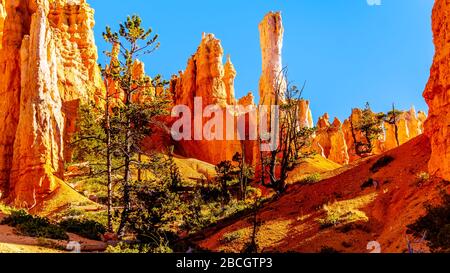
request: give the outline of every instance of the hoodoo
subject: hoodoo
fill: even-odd
[[[43,200],[57,188],[59,179],[63,177],[64,159],[68,156],[64,146],[74,132],[80,100],[91,98],[103,87],[97,62],[97,52],[93,31],[94,22],[93,11],[84,0],[73,1],[63,0],[30,0],[24,1],[6,0],[4,4],[7,15],[3,25],[3,40],[0,55],[0,94],[2,98],[0,103],[0,188],[3,195],[18,206],[30,208]]]
[[[260,105],[265,105],[269,106],[274,104],[275,94],[277,90],[283,90],[283,85],[287,85],[282,72],[283,68],[282,63],[282,54],[284,27],[283,28],[281,13],[279,12],[269,12],[263,19],[259,25],[260,39],[262,54],[262,73],[259,84],[260,101]]]

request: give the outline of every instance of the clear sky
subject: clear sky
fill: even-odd
[[[427,81],[434,51],[431,29],[431,11],[434,0],[382,0],[380,5],[368,5],[381,0],[189,0],[89,0],[96,11],[96,25],[95,30],[101,64],[107,61],[102,52],[108,49],[100,34],[108,24],[114,29],[129,15],[137,14],[141,16],[145,25],[152,28],[160,36],[161,48],[150,56],[144,58],[149,76],[159,73],[167,78],[185,68],[188,59],[196,50],[201,40],[201,32],[214,33],[221,41],[226,55],[230,54],[238,74],[235,85],[237,97],[241,97],[251,91],[257,96],[259,79],[261,72],[261,53],[259,42],[258,24],[268,11],[281,11],[285,29],[283,56],[283,64],[289,67],[289,79],[298,85],[307,82],[304,98],[311,100],[311,106],[315,120],[325,112],[343,119],[349,116],[352,107],[363,107],[367,100],[376,111],[387,111],[394,101],[400,109],[407,109],[414,104],[417,109],[427,110],[422,94]]]

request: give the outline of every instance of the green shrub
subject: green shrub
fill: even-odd
[[[423,236],[422,234],[426,233],[425,239],[429,242],[428,244],[430,248],[433,252],[437,252],[450,253],[450,194],[443,194],[443,201],[442,205],[438,206],[431,206],[429,205],[426,207],[427,213],[426,215],[420,218],[413,224],[408,226],[408,233],[413,234],[416,236]]]
[[[105,251],[105,253],[141,253],[141,252],[138,245],[134,244],[130,244],[122,242],[121,242],[114,246],[113,245],[109,245]]]
[[[321,228],[323,229],[331,227],[338,225],[341,221],[341,213],[334,211],[329,211],[324,218],[319,219],[318,222]]]
[[[372,173],[376,173],[383,168],[387,166],[396,159],[392,156],[386,155],[377,160],[374,164],[370,169],[370,170]]]
[[[169,246],[167,241],[163,240],[161,240],[159,244],[155,245],[145,244],[135,244],[131,243],[121,242],[114,246],[111,245],[107,247],[106,251],[104,252],[109,253],[133,253],[137,254],[138,253],[155,253],[160,254],[169,253],[173,253],[173,251]]]
[[[18,211],[12,211],[10,216],[9,216],[2,221],[2,223],[13,227],[20,233],[27,236],[36,237],[55,239],[62,240],[68,240],[69,238],[63,229],[57,225],[50,223],[48,219],[36,216],[29,215],[29,214],[22,210]]]
[[[420,187],[421,186],[428,181],[429,181],[430,177],[429,173],[425,172],[420,172],[422,173],[417,174],[416,178],[415,185]]]
[[[105,227],[101,224],[95,221],[91,220],[82,220],[73,218],[69,218],[71,219],[64,220],[59,223],[59,226],[68,232],[74,233],[83,237],[94,240],[101,240],[101,236],[107,231]]]
[[[314,173],[309,175],[304,179],[303,178],[302,183],[309,184],[314,184],[320,181],[321,181],[321,175],[318,173]]]
[[[220,243],[225,244],[227,244],[237,240],[241,238],[242,236],[242,231],[239,230],[239,231],[229,233],[222,235],[224,236],[220,239]]]

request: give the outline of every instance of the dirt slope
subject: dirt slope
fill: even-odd
[[[432,177],[422,183],[418,183],[418,175],[427,171],[427,163],[430,157],[430,144],[427,136],[419,136],[404,145],[385,154],[367,159],[337,175],[312,185],[292,185],[284,196],[261,209],[258,216],[262,223],[258,237],[259,246],[265,252],[319,252],[324,247],[331,247],[342,252],[369,252],[366,245],[371,241],[378,241],[383,252],[405,252],[407,247],[406,234],[406,226],[423,214],[425,203],[439,201],[439,190],[449,188],[448,182]],[[250,237],[251,225],[248,219],[240,219],[225,228],[205,231],[207,238],[197,242],[201,247],[216,251],[239,252]],[[329,215],[337,216],[340,223],[335,226],[324,228],[318,222],[327,215],[326,208]],[[370,170],[374,163],[387,156],[391,156],[395,159],[376,173]],[[361,187],[371,177],[376,183],[369,183],[367,188]]]

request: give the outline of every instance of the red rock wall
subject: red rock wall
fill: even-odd
[[[425,124],[425,133],[430,137],[431,143],[432,153],[429,165],[429,171],[450,181],[450,83],[450,0],[436,0],[433,10],[432,19],[432,27],[434,38],[434,42],[436,50],[431,71],[429,80],[423,95],[429,107],[429,117]]]

